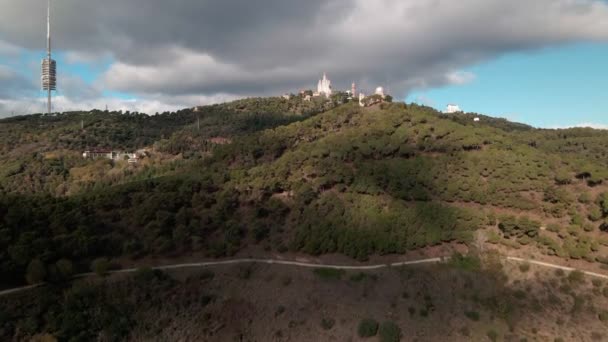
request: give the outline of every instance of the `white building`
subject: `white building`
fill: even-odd
[[[314,94],[318,96],[319,96],[323,95],[327,97],[329,97],[332,95],[332,91],[331,82],[327,77],[326,73],[323,74],[323,79],[319,80],[317,89],[317,93]]]
[[[365,101],[364,103],[365,95],[363,92],[360,92],[359,95],[359,103],[360,107],[365,107]]]
[[[129,163],[137,163],[139,157],[137,153],[132,153],[117,151],[108,150],[100,149],[93,150],[88,150],[83,153],[83,158],[88,159],[94,159],[103,158],[112,160],[117,161],[128,160]]]
[[[451,114],[459,112],[463,112],[462,111],[458,105],[452,104],[448,104],[446,109],[444,113]]]
[[[382,87],[377,87],[375,91],[375,94],[381,96],[383,98],[385,98],[384,88]]]

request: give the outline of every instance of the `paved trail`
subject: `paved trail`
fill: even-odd
[[[449,258],[430,258],[426,259],[385,264],[369,265],[339,265],[312,263],[270,259],[255,259],[249,258],[218,261],[209,261],[197,263],[187,263],[163,266],[154,267],[151,269],[160,270],[170,270],[186,268],[200,268],[216,266],[255,263],[284,265],[309,268],[327,268],[343,270],[373,270],[391,267],[396,267],[421,264],[426,264],[439,263]],[[561,269],[565,271],[574,271],[577,269],[569,267],[532,260],[513,257],[506,257],[506,260],[510,261],[527,263],[539,266],[557,269]],[[32,289],[42,285],[40,284],[0,291],[0,296],[8,295]],[[111,274],[132,273],[136,272],[139,268],[131,268],[108,272]],[[585,275],[606,279],[608,279],[608,275],[601,274],[592,272],[582,271]],[[82,278],[94,275],[94,273],[85,273],[74,276],[77,278]]]

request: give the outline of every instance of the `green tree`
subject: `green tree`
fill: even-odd
[[[601,209],[597,206],[593,205],[589,210],[588,218],[593,222],[597,222],[601,220],[603,217],[603,213]]]
[[[364,319],[359,323],[358,330],[358,335],[363,338],[368,337],[372,337],[376,335],[378,331],[379,325],[377,321],[373,319],[369,318],[365,319]]]
[[[401,330],[397,324],[391,321],[387,321],[382,324],[379,329],[380,341],[383,342],[399,342],[401,338]]]
[[[600,206],[604,216],[608,216],[608,192],[604,193],[602,193],[598,198],[598,202]]]
[[[109,270],[110,266],[110,264],[107,258],[97,258],[92,262],[91,266],[91,270],[99,276],[105,276]]]
[[[55,265],[59,276],[62,280],[67,280],[71,278],[73,274],[73,264],[70,260],[66,259],[59,259],[61,260],[57,261]]]
[[[47,276],[47,272],[46,265],[42,261],[38,259],[33,259],[29,264],[27,268],[26,279],[29,284],[36,284],[41,282],[45,280]]]

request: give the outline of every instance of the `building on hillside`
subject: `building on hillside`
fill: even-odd
[[[115,161],[119,161],[126,160],[130,163],[137,163],[139,159],[138,153],[131,153],[127,152],[115,151],[103,149],[95,149],[93,150],[88,150],[83,153],[83,158],[88,159],[98,159],[102,158],[109,159]]]
[[[360,107],[365,107],[365,101],[364,103],[365,95],[363,92],[360,92],[359,95],[359,103]]]
[[[332,95],[332,91],[331,82],[327,77],[326,73],[324,73],[322,78],[318,83],[317,88],[317,92],[313,95],[316,96],[322,96],[329,97]]]
[[[480,118],[479,117],[475,117],[474,120],[474,122],[480,122]]]
[[[452,104],[448,104],[444,113],[451,114],[459,112],[463,112],[462,111],[458,105]]]
[[[351,85],[351,95],[354,99],[357,95],[356,89],[357,90],[356,84],[354,81]]]
[[[372,106],[379,103],[392,102],[392,98],[390,95],[386,94],[384,89],[381,85],[375,89],[374,94],[369,96],[365,96],[364,92],[359,93],[359,103],[361,107],[365,107]]]
[[[287,93],[286,93],[282,95],[282,98],[286,100],[290,100],[292,98],[291,94]]]
[[[95,159],[102,158],[113,159],[113,151],[104,149],[96,149],[92,150],[88,150],[83,153],[83,158],[88,159]]]

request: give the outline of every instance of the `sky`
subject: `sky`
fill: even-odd
[[[398,99],[429,105],[441,110],[449,103],[457,104],[465,111],[477,112],[548,128],[579,126],[608,127],[608,108],[603,102],[608,76],[608,68],[603,60],[608,56],[608,2],[603,0],[309,0],[173,0],[53,0],[52,21],[54,57],[58,63],[58,88],[54,107],[56,111],[99,109],[126,110],[154,113],[254,96],[272,96],[314,87],[323,72],[327,72],[335,89],[349,89],[352,81],[369,94],[377,86],[384,86]],[[37,112],[44,110],[44,95],[40,90],[40,59],[44,57],[46,30],[46,0],[0,0],[0,117]]]
[[[604,103],[608,102],[606,90],[608,85],[608,66],[605,61],[608,54],[608,44],[572,44],[567,46],[542,49],[538,51],[506,54],[494,60],[476,65],[466,69],[470,78],[466,83],[412,91],[407,97],[407,101],[430,106],[442,110],[449,104],[457,104],[464,112],[486,113],[514,121],[527,123],[536,127],[559,128],[577,126],[589,126],[597,128],[608,129],[608,108]]]

